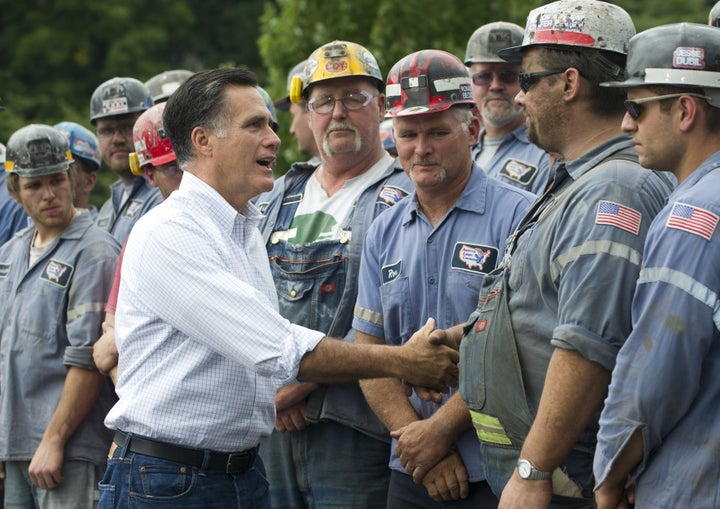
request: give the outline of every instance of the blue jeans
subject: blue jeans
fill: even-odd
[[[331,421],[309,424],[303,431],[285,432],[276,432],[261,441],[260,453],[267,467],[273,509],[335,508],[356,509],[385,509],[390,472],[388,465],[390,454],[390,444],[369,437],[351,428]]]
[[[105,475],[99,484],[100,496],[98,509],[161,507],[171,508],[244,509],[270,509],[268,485],[262,462],[258,457],[253,468],[242,474],[227,474],[219,470],[209,470],[126,451],[124,446],[116,449],[108,463]]]
[[[57,488],[49,490],[37,488],[32,482],[28,473],[29,461],[9,461],[5,463],[6,472],[4,502],[5,509],[91,509],[96,507],[98,494],[97,489],[97,482],[100,478],[101,470],[97,465],[84,461],[67,461],[63,463],[62,470],[64,480]]]

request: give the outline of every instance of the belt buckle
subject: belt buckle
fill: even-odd
[[[225,474],[242,473],[240,467],[243,465],[233,465],[236,459],[239,462],[245,461],[245,465],[242,469],[243,471],[248,469],[247,461],[249,456],[247,450],[239,453],[230,453],[228,456],[225,467]],[[237,468],[232,468],[235,466]]]

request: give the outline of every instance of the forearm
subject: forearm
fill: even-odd
[[[294,384],[282,387],[277,391],[275,400],[276,410],[279,412],[298,404],[306,399],[319,385],[315,383],[302,383],[300,384]]]
[[[360,381],[360,386],[368,403],[378,417],[389,430],[397,429],[419,419],[419,417],[410,403],[401,381],[396,378],[380,378],[378,379],[364,379]],[[361,344],[369,344],[382,345],[386,344],[384,339],[364,333],[360,331],[355,331],[355,342]]]
[[[521,452],[522,457],[528,459],[541,471],[552,471],[564,461],[578,438],[602,403],[609,384],[611,373],[598,364],[587,360],[577,352],[556,348],[549,363],[544,387],[536,417]]]
[[[403,356],[400,348],[377,345],[362,345],[329,338],[323,338],[314,349],[303,356],[297,376],[298,381],[310,381],[320,383],[339,383],[356,381],[362,378],[397,377],[402,377],[402,368]]]
[[[391,378],[381,378],[377,379],[369,379],[361,380],[360,386],[368,403],[378,417],[389,430],[396,430],[413,422],[420,419],[416,412],[410,403],[400,380]]]
[[[318,382],[322,383],[347,382],[363,378],[401,378],[415,385],[425,386],[446,392],[448,386],[456,386],[458,378],[457,364],[459,357],[457,349],[449,347],[442,339],[430,336],[434,329],[434,319],[430,318],[423,327],[419,330],[402,346],[370,345],[351,343],[324,338],[317,345],[315,349],[309,352],[302,358],[297,376],[298,380]]]
[[[459,392],[456,392],[433,415],[429,418],[442,436],[446,436],[450,442],[463,432],[473,427],[468,407],[461,397]]]
[[[98,372],[75,367],[69,367],[58,405],[43,435],[43,440],[48,440],[56,444],[63,446],[85,418],[98,396],[104,377]]]
[[[642,461],[644,453],[644,447],[641,429],[637,428],[632,434],[621,451],[615,459],[610,469],[600,485],[603,486],[607,485],[620,488],[624,488],[630,474],[635,467]]]

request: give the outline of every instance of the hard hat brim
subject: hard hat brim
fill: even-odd
[[[600,83],[600,86],[610,88],[630,88],[642,86],[652,85],[651,83],[647,83],[641,78],[631,78],[621,81],[612,81],[604,82]]]
[[[277,110],[284,111],[289,111],[290,105],[291,103],[289,95],[274,102],[273,104]]]
[[[497,55],[503,60],[510,63],[518,65],[522,64],[522,51],[525,46],[520,45],[506,48],[498,51]]]

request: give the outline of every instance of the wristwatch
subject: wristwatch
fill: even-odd
[[[552,472],[541,471],[535,468],[529,460],[524,459],[520,458],[517,463],[517,467],[518,473],[521,478],[525,480],[546,480],[552,478]]]

